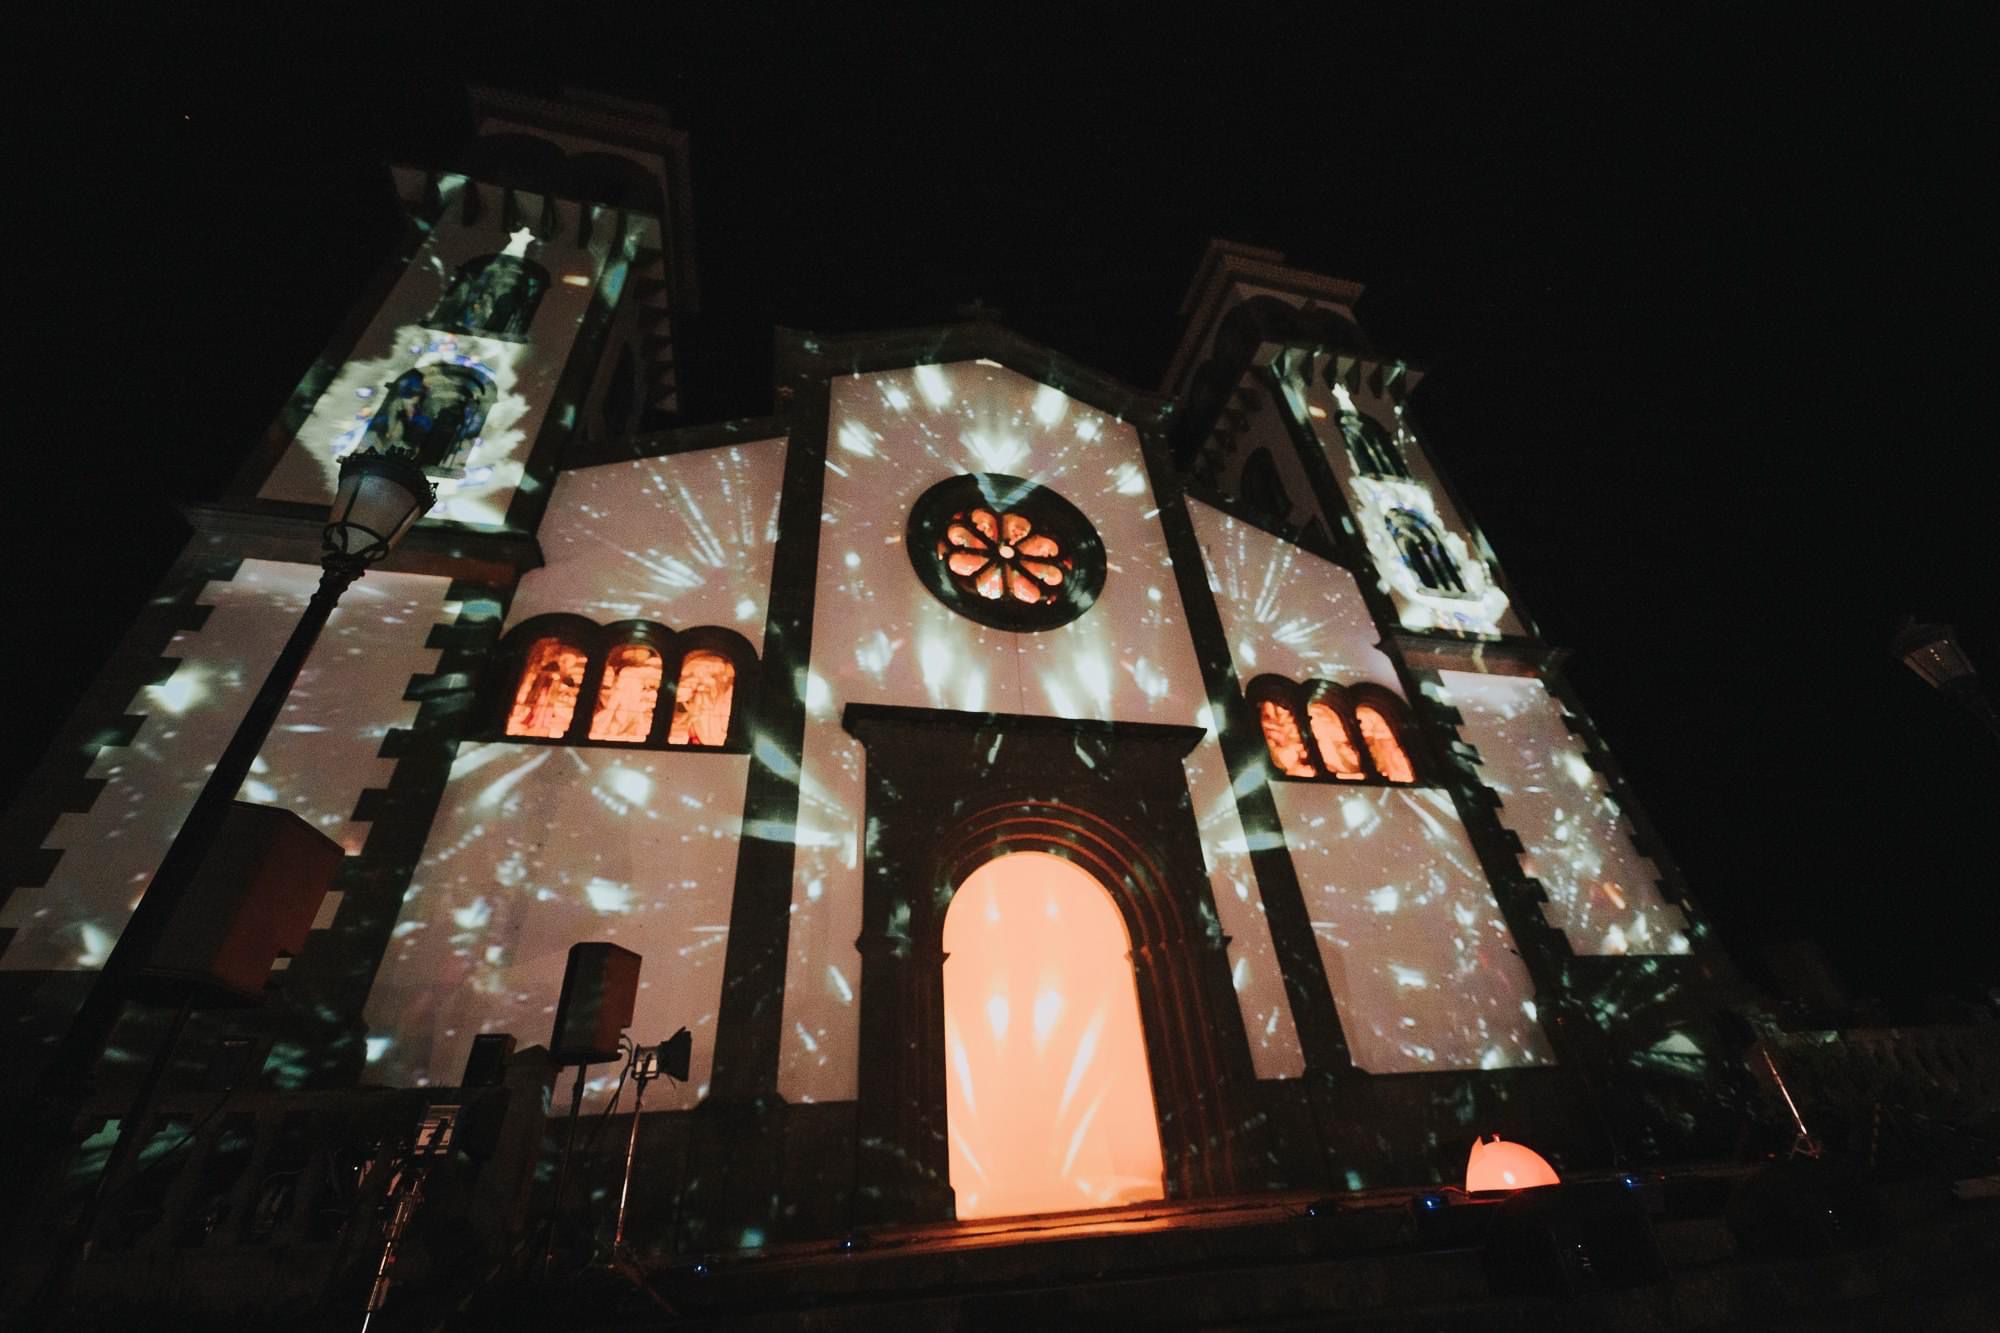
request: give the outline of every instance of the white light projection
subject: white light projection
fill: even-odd
[[[862,701],[971,711],[1208,726],[1206,699],[1134,427],[994,362],[981,360],[838,378],[831,382],[828,453],[798,826],[766,833],[797,841],[779,1090],[790,1101],[840,1100],[855,1097],[864,752],[839,724],[846,703]],[[905,549],[906,523],[915,500],[940,480],[971,472],[1002,472],[1052,487],[1085,514],[1103,540],[1108,568],[1102,593],[1087,614],[1054,630],[1018,634],[984,627],[947,609],[920,584]],[[1297,1047],[1282,998],[1219,748],[1211,738],[1197,746],[1187,766],[1218,909],[1231,935],[1240,996],[1258,1058],[1281,1071]]]
[[[1500,1068],[1554,1063],[1532,999],[1535,990],[1447,792],[1438,789],[1273,782],[1272,791],[1352,1057],[1359,1068],[1377,1074]]]
[[[1522,840],[1521,868],[1546,888],[1545,916],[1582,955],[1677,954],[1690,951],[1685,913],[1659,895],[1659,868],[1632,845],[1628,824],[1600,776],[1586,761],[1584,743],[1565,725],[1563,709],[1536,678],[1441,671],[1447,702],[1462,714],[1461,736],[1478,750],[1480,779],[1501,798],[1500,821]]]
[[[1376,683],[1401,696],[1403,692],[1391,661],[1378,647],[1381,637],[1352,574],[1344,568],[1191,498],[1187,505],[1241,686],[1268,672],[1300,682],[1316,677],[1337,684]]]
[[[569,945],[588,940],[613,941],[644,956],[633,1038],[657,1042],[684,1024],[695,1035],[689,1084],[648,1094],[663,1109],[692,1106],[707,1090],[750,759],[744,755],[528,745],[501,741],[462,746],[368,1002],[370,1078],[394,1084],[454,1084],[475,1034],[508,1031],[524,1045],[547,1043]],[[560,473],[539,533],[549,563],[522,577],[508,622],[559,609],[600,620],[648,619],[680,629],[701,625],[731,626],[761,647],[769,596],[786,441],[772,439]],[[599,1106],[616,1080],[617,1065],[592,1066],[586,1101]]]
[[[1345,357],[1336,359],[1338,381],[1329,389],[1322,377],[1327,358],[1316,358],[1304,383],[1289,377],[1283,384],[1289,408],[1312,428],[1355,516],[1381,581],[1394,599],[1402,626],[1411,629],[1439,628],[1488,636],[1519,635],[1525,631],[1494,575],[1494,557],[1481,538],[1464,536],[1469,527],[1451,506],[1423,450],[1403,418],[1403,407],[1393,386],[1377,394],[1368,377],[1351,373],[1356,363]],[[1436,533],[1465,587],[1462,594],[1441,591],[1425,584],[1399,550],[1389,516],[1398,509],[1421,516]],[[1411,474],[1408,479],[1363,475],[1358,471],[1338,423],[1342,411],[1371,416],[1395,443]]]
[[[564,471],[556,479],[549,506],[537,534],[548,564],[524,577],[508,613],[510,624],[547,612],[573,612],[601,622],[641,618],[679,629],[708,624],[736,629],[761,648],[786,448],[781,438]]]
[[[366,1005],[370,1083],[456,1085],[476,1034],[511,1032],[523,1046],[548,1043],[569,947],[580,941],[610,941],[644,955],[631,1036],[642,1043],[657,1042],[684,1025],[694,1034],[690,1082],[654,1089],[649,1109],[690,1108],[707,1092],[749,760],[742,755],[485,743],[463,745]],[[618,1077],[617,1064],[590,1067],[587,1103],[600,1106]]]
[[[1459,1068],[1492,1068],[1547,1061],[1546,1044],[1533,1019],[1531,984],[1447,794],[1436,790],[1272,782],[1273,794],[1352,1052],[1359,1067],[1379,1073]],[[1377,647],[1380,636],[1351,573],[1339,566],[1192,499],[1190,513],[1240,683],[1269,672],[1301,683],[1313,677],[1344,685],[1369,681],[1402,695],[1392,663]]]
[[[61,815],[44,845],[64,852],[46,885],[16,889],[0,918],[19,932],[0,959],[0,969],[95,969],[104,960],[319,580],[319,567],[246,559],[232,580],[208,583],[199,600],[213,609],[201,629],[177,634],[164,654],[181,660],[166,682],[140,690],[126,710],[146,718],[129,745],[99,750],[88,774],[108,781],[87,812]],[[395,761],[376,757],[388,730],[412,723],[419,705],[403,698],[411,677],[434,670],[438,651],[424,646],[434,625],[458,614],[444,578],[372,571],[347,590],[325,628],[239,795],[242,800],[291,808],[354,854],[361,849],[368,827],[349,820],[362,789],[387,784]]]
[[[614,288],[626,265],[621,257],[608,257],[609,235],[595,236],[588,251],[558,241],[538,242],[524,229],[505,239],[495,231],[445,226],[431,234],[357,344],[357,356],[341,366],[258,492],[261,498],[324,504],[332,498],[342,456],[366,446],[365,432],[381,403],[385,386],[408,369],[438,364],[467,366],[491,379],[497,392],[477,442],[463,464],[463,477],[435,477],[438,499],[427,519],[501,526],[595,287]],[[526,342],[430,329],[422,324],[460,264],[495,252],[533,259],[558,276],[542,297]],[[560,278],[588,274],[589,282],[581,288]],[[573,220],[558,236],[574,236]]]

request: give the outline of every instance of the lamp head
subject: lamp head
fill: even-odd
[[[434,487],[414,460],[404,455],[383,453],[371,448],[349,455],[341,461],[337,490],[322,537],[326,560],[356,565],[372,564],[388,554],[437,499]]]
[[[1972,680],[1977,671],[1956,640],[1953,628],[1947,624],[1919,623],[1911,619],[1907,620],[1891,642],[1891,652],[1934,688],[1947,689]]]

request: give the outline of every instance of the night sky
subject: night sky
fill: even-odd
[[[1175,311],[1210,236],[1277,248],[1299,266],[1367,283],[1360,315],[1381,349],[1424,367],[1427,436],[1547,640],[1575,651],[1570,674],[1731,952],[1756,977],[1770,943],[1817,938],[1855,992],[1882,998],[1889,1016],[1936,1017],[2000,979],[2000,746],[1885,653],[1903,614],[1954,621],[1973,660],[2000,679],[1990,203],[1993,101],[1976,10],[1796,29],[1727,10],[1673,20],[1358,20],[1317,27],[1276,17],[1088,32],[1064,9],[1016,19],[992,6],[863,29],[820,7],[718,30],[653,20],[542,34],[464,13],[330,47],[324,16],[296,32],[156,32],[125,51],[58,68],[25,115],[44,160],[14,202],[44,379],[11,444],[46,490],[15,484],[7,504],[34,569],[11,614],[8,697],[20,700],[0,788],[9,797],[186,536],[172,503],[218,493],[394,242],[396,223],[385,163],[440,159],[464,134],[466,78],[548,94],[578,84],[663,103],[692,135],[700,312],[679,324],[686,423],[767,413],[773,325],[837,333],[945,322],[979,299],[1017,331],[1136,385],[1156,387],[1179,330]]]

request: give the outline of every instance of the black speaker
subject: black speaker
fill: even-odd
[[[515,1037],[506,1033],[482,1033],[474,1037],[459,1086],[468,1089],[494,1087],[503,1084],[508,1062],[515,1048]]]
[[[632,1021],[642,957],[638,954],[609,943],[576,943],[570,950],[549,1049],[552,1062],[559,1066],[608,1062],[618,1056],[619,1038]]]
[[[659,1063],[661,1072],[680,1083],[688,1080],[690,1068],[692,1037],[684,1026],[659,1046]]]
[[[217,839],[164,929],[160,941],[138,970],[134,994],[143,999],[171,1003],[191,993],[198,1002],[216,1007],[259,1003],[276,957],[300,954],[314,919],[344,859],[344,849],[289,809],[234,801]]]
[[[1516,1192],[1500,1204],[1490,1226],[1482,1254],[1490,1292],[1496,1295],[1567,1298],[1593,1291],[1645,1285],[1665,1279],[1666,1269],[1641,1191],[1620,1180],[1534,1187]]]

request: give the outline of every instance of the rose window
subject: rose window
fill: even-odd
[[[1072,563],[1064,558],[1059,543],[1052,537],[1034,532],[1032,520],[1017,512],[996,513],[977,507],[953,518],[942,544],[948,570],[975,594],[993,601],[1007,595],[1030,605],[1057,597]]]
[[[1103,583],[1103,547],[1087,517],[1052,490],[1021,479],[994,474],[971,474],[940,483],[921,496],[911,513],[908,535],[910,555],[920,579],[946,605],[976,621],[1001,629],[1030,630],[1053,627],[1075,619],[1090,607]]]

